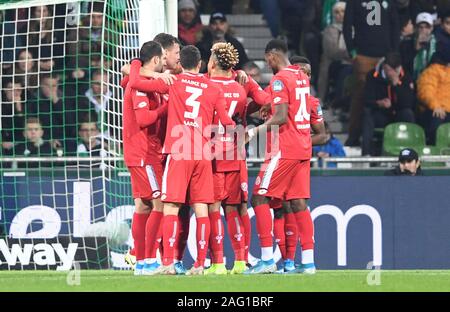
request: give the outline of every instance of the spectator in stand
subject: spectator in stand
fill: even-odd
[[[401,56],[397,53],[393,52],[388,54],[384,60],[380,61],[376,68],[368,73],[364,96],[365,102],[364,113],[362,155],[373,155],[378,154],[372,147],[372,141],[374,133],[374,128],[383,128],[388,124],[394,122],[415,122],[415,97],[414,84],[410,75],[404,71],[401,65]]]
[[[15,145],[19,142],[22,136],[24,124],[25,103],[24,102],[24,90],[23,83],[19,80],[6,80],[2,83],[4,88],[2,96],[1,109],[1,135],[3,154],[11,154]]]
[[[201,53],[202,59],[202,72],[206,71],[206,65],[210,59],[212,45],[217,42],[228,42],[232,44],[237,50],[239,55],[239,62],[234,69],[242,69],[242,66],[249,61],[248,57],[242,44],[231,34],[230,27],[227,21],[226,15],[220,12],[216,12],[211,14],[209,23],[209,27],[205,28],[202,33],[202,39],[197,45]]]
[[[394,168],[385,172],[384,175],[387,176],[422,176],[424,175],[420,165],[419,157],[417,153],[414,149],[410,148],[406,148],[401,150],[399,154],[399,158],[398,160],[399,164]]]
[[[323,3],[322,9],[321,24],[321,29],[323,30],[333,23],[335,22],[333,10],[335,5],[340,0],[324,0]]]
[[[438,50],[433,57],[432,64],[426,69],[422,73],[417,82],[418,98],[426,108],[425,115],[428,121],[425,127],[429,144],[434,145],[435,143],[436,129],[443,123],[450,122],[450,54],[438,44]]]
[[[248,61],[250,62],[245,63],[242,69],[243,69],[246,74],[251,77],[259,84],[261,83],[262,76],[261,75],[261,70],[258,65],[254,62],[252,61]]]
[[[56,152],[51,143],[44,139],[44,131],[41,123],[39,119],[34,117],[26,119],[25,129],[23,132],[24,142],[20,143],[15,146],[15,155],[19,157],[30,157],[53,156],[57,155],[62,156],[62,153]],[[36,168],[44,166],[50,166],[51,163],[45,162],[43,163],[20,163],[18,167]]]
[[[351,74],[351,60],[347,51],[343,34],[343,25],[345,9],[345,2],[339,1],[334,4],[333,9],[333,23],[326,27],[324,31],[323,30],[322,43],[323,51],[321,59],[318,86],[318,96],[322,103],[324,103],[328,88],[328,85],[330,66],[333,62],[334,73],[335,71],[337,77],[333,77],[336,83],[336,87],[340,89],[339,93],[343,93],[343,85],[346,77]]]
[[[434,19],[436,20],[438,16],[439,16],[450,9],[450,0],[412,0],[410,6],[412,17],[415,20],[416,16],[422,12],[426,12],[432,14]]]
[[[31,94],[37,91],[38,85],[38,68],[36,60],[33,55],[28,49],[24,49],[19,51],[16,62],[14,76],[22,80],[27,91]]]
[[[441,24],[440,27],[437,27],[436,32],[436,39],[440,46],[443,54],[444,53],[450,54],[450,10],[449,10],[440,15],[441,20]]]
[[[323,145],[313,146],[313,156],[318,157],[319,159],[319,166],[322,167],[323,163],[322,159],[332,157],[345,157],[346,155],[342,144],[339,139],[334,136],[329,127],[328,123],[325,122],[325,126],[327,134],[327,142]],[[337,168],[337,163],[333,162],[327,162],[327,168]]]
[[[108,86],[109,80],[109,76],[105,71],[102,78],[102,70],[95,70],[92,74],[92,79],[90,88],[85,92],[85,96],[89,99],[89,110],[94,111],[97,115],[97,119],[100,120],[101,114],[104,110],[108,108],[108,103],[111,96],[111,92]],[[103,85],[103,95],[102,92],[102,83]]]
[[[51,71],[53,70],[57,64],[59,69],[62,65],[63,48],[61,43],[57,42],[53,29],[53,14],[47,6],[44,5],[40,6],[32,7],[32,15],[29,23],[28,34],[28,46],[31,47],[33,55],[39,55],[39,65],[40,71]],[[55,61],[59,63],[55,64]]]
[[[412,40],[403,40],[400,45],[400,51],[402,55],[402,58],[405,71],[411,74],[414,80],[418,78],[422,71],[427,67],[430,62],[432,57],[436,50],[436,39],[433,33],[433,27],[434,21],[432,15],[426,12],[421,12],[416,19],[416,29],[415,34],[412,38]]]
[[[350,109],[349,137],[345,145],[352,146],[358,146],[361,132],[361,124],[364,105],[364,92],[365,80],[369,71],[371,71],[383,56],[390,52],[398,50],[400,37],[400,29],[398,19],[396,6],[389,1],[375,1],[377,5],[372,8],[367,7],[368,3],[366,0],[347,0],[343,30],[347,49],[353,60],[353,73],[355,80]],[[373,10],[378,10],[380,14],[374,14]]]
[[[76,123],[75,108],[72,102],[68,100],[63,101],[63,93],[59,87],[60,77],[54,74],[40,74],[40,87],[37,96],[27,102],[27,117],[38,117],[44,130],[44,139],[51,141],[53,147],[58,148],[64,147],[67,153],[73,152],[76,148]]]
[[[203,27],[201,22],[200,17],[197,12],[197,8],[196,3],[192,0],[181,0],[178,4],[178,11],[179,15],[178,20],[178,37],[180,41],[183,45],[195,45],[199,40]]]
[[[79,138],[79,143],[77,149],[77,155],[84,157],[105,157],[108,155],[107,148],[107,144],[105,141],[102,148],[102,136],[99,130],[97,123],[96,115],[89,114],[85,114],[82,118],[79,128],[78,132]],[[90,165],[97,166],[101,166],[101,162],[95,161],[97,162],[89,162]]]

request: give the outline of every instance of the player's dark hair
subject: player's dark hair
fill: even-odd
[[[402,63],[401,56],[399,53],[395,52],[391,52],[387,54],[385,58],[385,64],[386,64],[393,68],[398,68]]]
[[[147,41],[149,42],[145,42],[141,48],[140,53],[140,58],[143,64],[149,62],[152,58],[156,56],[161,57],[163,53],[161,45],[158,42],[154,41]]]
[[[161,45],[163,49],[168,49],[172,47],[172,46],[176,44],[181,45],[179,40],[175,37],[169,34],[165,33],[160,33],[154,37],[153,41],[157,42]]]
[[[288,47],[285,41],[278,39],[271,39],[267,44],[265,49],[265,53],[267,53],[275,51],[285,54],[288,52]]]
[[[289,60],[291,64],[311,64],[308,58],[304,57],[305,56],[293,55]]]
[[[183,69],[187,69],[187,70],[196,68],[201,60],[201,56],[200,52],[198,48],[192,45],[188,45],[188,46],[183,47],[180,52],[180,62]]]

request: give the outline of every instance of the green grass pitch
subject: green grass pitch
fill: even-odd
[[[380,285],[372,285],[367,284],[369,270],[338,270],[334,271],[322,270],[311,276],[301,275],[243,275],[207,276],[133,276],[131,271],[116,271],[112,270],[94,271],[83,270],[79,276],[80,285],[67,285],[67,272],[43,271],[0,271],[0,291],[152,291],[207,291],[225,292],[230,291],[285,291],[289,292],[306,291],[361,291],[365,292],[390,291],[450,291],[450,270],[409,270],[379,271],[378,279],[372,274],[370,280],[374,282],[379,281]]]

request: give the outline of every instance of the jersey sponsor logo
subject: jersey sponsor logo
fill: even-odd
[[[275,97],[277,98],[274,98],[273,102],[276,104],[280,102],[281,100],[281,98],[279,97]]]
[[[199,128],[199,126],[197,122],[193,121],[186,121],[185,119],[184,124],[184,125],[192,127]]]
[[[276,92],[278,92],[282,90],[283,90],[283,84],[281,80],[275,80],[272,84],[272,90]]]
[[[297,125],[297,129],[308,129],[310,128],[310,124],[299,124],[301,125]]]
[[[147,96],[147,94],[143,92],[139,91],[136,91],[136,96]]]
[[[141,101],[138,105],[138,108],[143,108],[147,106],[147,104],[144,100],[142,103]]]

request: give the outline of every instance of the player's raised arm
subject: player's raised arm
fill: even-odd
[[[252,98],[255,104],[262,106],[266,105],[271,103],[271,97],[270,93],[267,92],[262,89],[259,85],[253,78],[249,77],[249,78],[248,82],[244,85],[244,87],[247,92],[248,97]]]
[[[141,61],[136,59],[131,62],[130,77],[129,83],[131,88],[144,92],[156,92],[164,94],[169,92],[169,87],[163,80],[157,79],[151,80],[141,79],[139,74],[141,66]]]
[[[134,112],[135,112],[136,120],[140,128],[145,128],[153,124],[162,116],[167,112],[167,104],[161,106],[154,110],[150,110],[150,104],[147,95],[137,91],[133,90],[132,100],[133,104]]]

